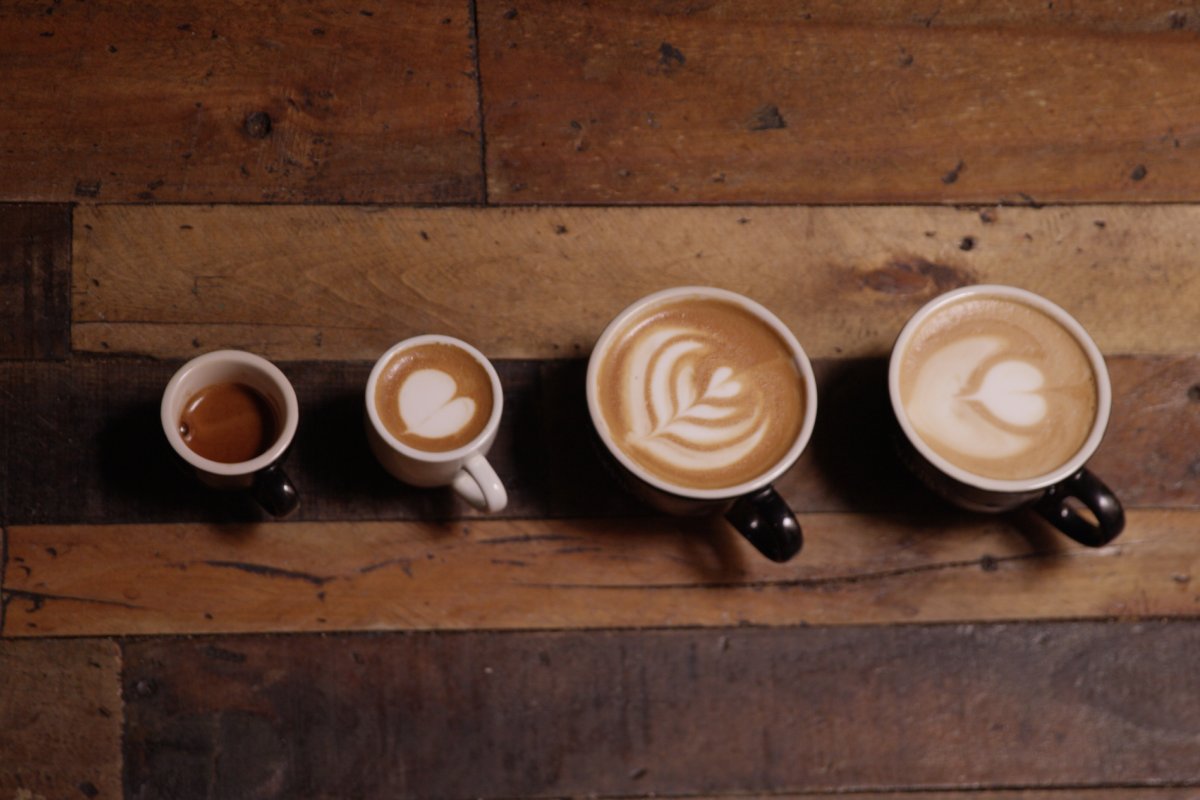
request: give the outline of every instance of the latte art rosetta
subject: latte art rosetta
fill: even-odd
[[[732,302],[710,298],[685,298],[650,308],[621,328],[598,361],[596,398],[613,444],[635,465],[672,485],[693,489],[724,489],[753,481],[782,460],[798,437],[805,411],[805,388],[792,351],[769,324]]]
[[[714,349],[711,334],[697,330],[673,328],[658,330],[633,345],[629,358],[633,379],[626,385],[626,404],[630,417],[630,429],[626,438],[628,445],[680,470],[723,469],[743,459],[758,446],[766,432],[766,410],[762,397],[727,364],[705,367]]]

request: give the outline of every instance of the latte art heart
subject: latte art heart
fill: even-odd
[[[456,396],[458,385],[451,375],[437,369],[421,369],[410,374],[401,386],[398,396],[398,412],[405,425],[415,435],[432,438],[443,438],[459,432],[470,422],[475,410],[475,402],[469,397]]]
[[[973,394],[965,395],[964,399],[978,402],[995,417],[1014,426],[1028,427],[1036,424],[1045,418],[1047,411],[1047,402],[1040,392],[1046,381],[1039,368],[1026,362],[1013,360],[998,363],[988,369],[978,390]]]
[[[374,401],[380,420],[389,432],[402,443],[420,450],[439,452],[454,450],[469,443],[482,432],[493,412],[494,402],[490,375],[470,353],[449,343],[431,342],[400,350],[387,363],[377,380]]]
[[[1002,479],[1024,479],[1045,475],[1066,462],[1079,450],[1089,433],[1097,410],[1096,385],[1089,360],[1076,339],[1052,318],[1020,302],[988,297],[965,300],[948,305],[923,323],[905,349],[900,368],[901,399],[910,424],[930,448],[952,463],[975,474]]]

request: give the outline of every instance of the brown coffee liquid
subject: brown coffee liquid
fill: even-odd
[[[204,458],[223,463],[239,463],[251,460],[265,452],[275,441],[279,433],[275,410],[267,398],[253,388],[241,383],[227,382],[210,385],[195,393],[186,403],[179,422],[179,431],[184,441],[191,450]]]

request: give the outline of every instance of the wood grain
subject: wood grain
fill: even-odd
[[[123,712],[120,681],[121,657],[116,643],[103,640],[17,641],[0,638],[0,794],[7,799],[32,800],[39,798],[122,798],[122,766],[121,743]]]
[[[179,363],[120,358],[76,358],[67,363],[0,363],[0,480],[0,510],[11,524],[259,522],[264,516],[245,495],[209,491],[184,470],[162,433],[159,409],[162,392]],[[498,439],[489,456],[507,486],[511,504],[501,515],[510,518],[606,517],[647,515],[610,474],[594,443],[584,395],[585,361],[502,361],[497,363],[506,398]],[[367,362],[280,362],[300,398],[301,423],[286,466],[303,497],[296,521],[445,520],[480,516],[448,491],[414,489],[395,481],[377,465],[363,435],[363,392],[370,366]],[[775,486],[798,511],[938,512],[940,504],[907,475],[890,443],[892,414],[886,393],[886,362],[880,359],[818,360],[818,425],[807,452]],[[1194,445],[1200,438],[1200,355],[1109,358],[1115,401],[1108,432],[1090,465],[1130,507],[1200,508],[1200,461]]]
[[[0,10],[4,42],[0,65],[5,81],[0,93],[0,154],[3,165],[0,200],[153,202],[478,202],[483,196],[479,115],[471,14],[466,0],[259,5],[244,2],[202,5],[176,0],[145,4],[122,0],[108,4],[10,3]]]
[[[493,358],[557,358],[586,354],[609,319],[637,297],[670,285],[711,284],[746,293],[778,313],[813,357],[886,354],[905,319],[929,298],[960,285],[983,282],[1015,284],[1043,294],[1075,314],[1107,353],[1200,353],[1200,273],[1193,255],[1200,250],[1200,206],[1119,206],[1042,208],[694,208],[400,209],[321,207],[205,207],[81,206],[75,212],[72,344],[75,350],[180,357],[223,346],[241,347],[281,359],[374,359],[394,342],[417,333],[446,332],[473,342]]]
[[[748,629],[435,635],[140,640],[127,644],[129,791],[135,796],[364,796],[457,798],[599,796],[642,797],[950,788],[1196,787],[1200,759],[1200,695],[1193,670],[1182,669],[1200,644],[1200,626],[1187,623]]]
[[[63,358],[68,354],[70,337],[70,306],[71,212],[69,206],[34,204],[0,204],[0,359]]]
[[[486,0],[479,4],[480,58],[487,133],[488,198],[498,203],[718,203],[1041,202],[1193,200],[1200,185],[1197,160],[1200,87],[1189,77],[1200,69],[1194,13],[1156,1],[1132,10],[1114,2],[1098,3],[1094,12],[1028,0],[1003,4],[893,2],[885,12],[837,3],[724,2],[632,4],[616,0],[564,6],[551,0]]]
[[[1029,516],[801,514],[807,545],[799,556],[783,566],[765,560],[721,521],[657,518],[213,525],[193,524],[14,527],[10,529],[6,635],[15,637],[288,631],[636,628],[747,625],[847,625],[1038,619],[1197,617],[1200,610],[1200,511],[1130,511],[1128,529],[1114,544],[1099,550],[1081,548]]]

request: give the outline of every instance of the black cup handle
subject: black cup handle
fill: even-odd
[[[763,489],[739,498],[725,515],[727,520],[752,544],[765,556],[775,562],[785,562],[798,553],[802,546],[802,535],[801,528],[791,509],[770,485]]]
[[[298,507],[300,499],[297,489],[277,462],[256,473],[251,491],[254,498],[270,515],[277,517],[285,517]]]
[[[1086,546],[1099,547],[1110,543],[1124,528],[1125,518],[1122,506],[1112,491],[1092,473],[1086,469],[1081,470],[1047,490],[1046,494],[1033,505],[1035,511],[1069,537]],[[1092,522],[1079,514],[1066,503],[1070,497],[1080,501],[1095,515],[1096,523]]]

